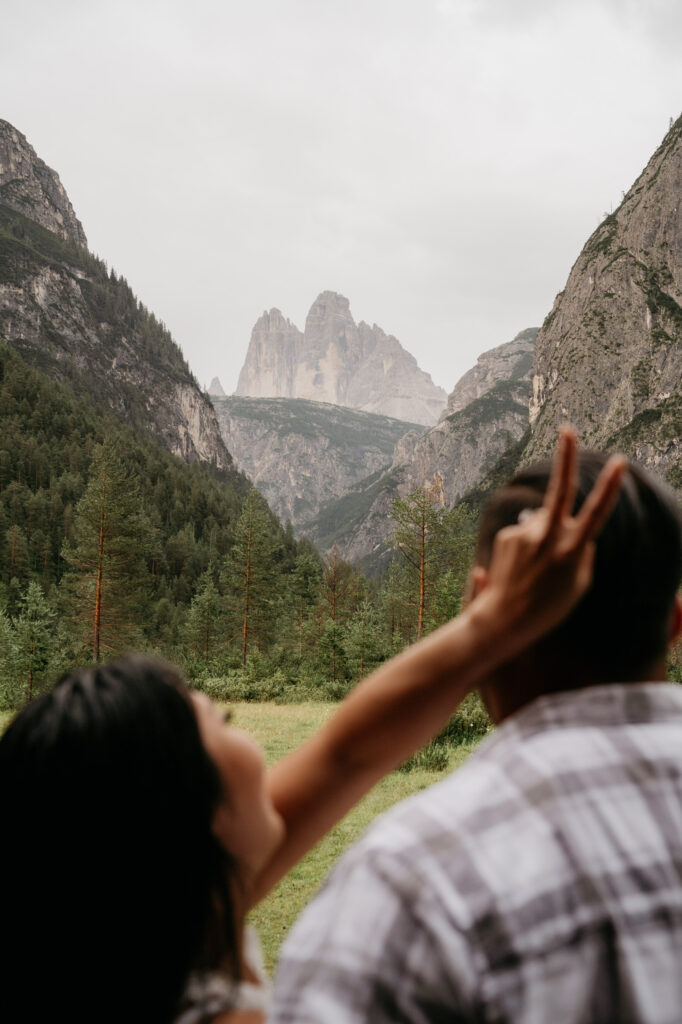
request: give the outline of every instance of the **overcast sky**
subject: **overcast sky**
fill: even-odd
[[[635,179],[680,110],[682,5],[678,0],[296,0],[208,0],[148,2],[144,0],[3,0],[0,36],[0,114],[23,132],[41,157],[59,173],[94,251],[128,280],[140,299],[168,325],[203,386],[218,374],[227,393],[234,389],[254,321],[274,305],[301,328],[317,293],[328,288],[349,296],[353,315],[392,332],[448,392],[481,352],[542,321],[588,236]]]

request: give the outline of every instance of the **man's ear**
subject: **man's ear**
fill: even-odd
[[[671,622],[668,643],[670,647],[677,641],[682,633],[682,596],[678,592],[675,596],[671,617]]]
[[[488,583],[489,575],[488,570],[482,566],[476,565],[470,571],[463,599],[463,606],[466,607],[473,601],[475,597],[485,589]]]

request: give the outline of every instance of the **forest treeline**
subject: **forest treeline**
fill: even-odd
[[[284,529],[243,475],[204,464],[188,464],[166,451],[151,436],[136,432],[24,362],[10,346],[0,344],[0,700],[7,709],[33,697],[71,665],[100,660],[132,648],[146,651],[180,664],[193,682],[219,697],[235,699],[294,699],[313,694],[335,698],[387,657],[457,612],[473,544],[473,517],[463,508],[447,511],[436,488],[422,488],[394,506],[396,557],[381,580],[369,581],[333,550],[323,559],[307,540],[296,541],[288,524]]]

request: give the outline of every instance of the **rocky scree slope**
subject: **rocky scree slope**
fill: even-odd
[[[390,465],[396,441],[417,425],[335,405],[285,398],[220,397],[211,386],[210,392],[223,437],[240,469],[253,481],[282,521],[290,520],[297,534],[306,533],[306,522],[318,514],[322,505],[342,496],[364,478]]]
[[[527,329],[509,342],[483,354],[475,367],[460,380],[451,394],[453,412],[445,413],[437,425],[420,434],[408,433],[396,445],[391,466],[382,474],[366,480],[339,502],[326,506],[308,527],[310,538],[323,547],[338,543],[344,557],[372,571],[382,566],[388,556],[386,544],[393,529],[391,510],[394,498],[405,495],[438,475],[441,479],[446,506],[451,508],[493,468],[504,454],[523,437],[528,428],[528,405],[532,357],[537,329]]]
[[[357,326],[351,314],[348,299],[334,292],[326,291],[318,296],[309,311],[303,333],[276,308],[264,313],[254,326],[245,362],[240,373],[236,394],[241,396],[298,398],[344,406],[424,425],[434,425],[445,405],[446,395],[418,365],[414,357],[403,348],[399,341],[376,325],[370,326],[362,321]]]
[[[606,218],[586,243],[539,333],[532,379],[530,413],[532,436],[522,460],[528,461],[552,450],[557,425],[569,420],[578,431],[583,444],[602,449],[619,449],[667,478],[678,490],[682,488],[682,117],[672,127],[616,211]]]
[[[56,173],[43,163],[21,133],[5,121],[0,121],[0,339],[7,341],[27,361],[55,379],[69,381],[75,392],[105,405],[133,427],[151,432],[171,451],[188,461],[205,460],[221,468],[231,468],[232,460],[223,443],[212,406],[197,385],[179,349],[164,326],[137,301],[127,283],[87,251],[85,235]]]

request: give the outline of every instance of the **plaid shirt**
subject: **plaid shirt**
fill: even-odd
[[[276,985],[272,1024],[493,1021],[535,1024],[587,1024],[591,1022],[682,1023],[682,687],[649,683],[605,686],[541,697],[509,718],[454,775],[387,812],[343,858],[324,887],[296,925],[283,950]]]

